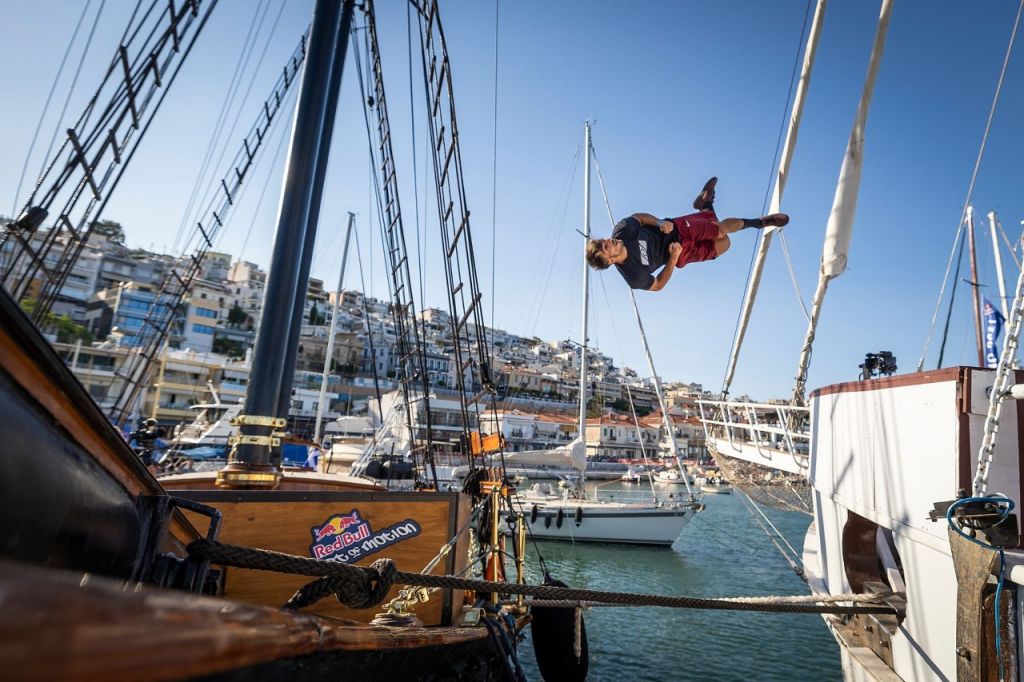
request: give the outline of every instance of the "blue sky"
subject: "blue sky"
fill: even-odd
[[[710,174],[720,177],[717,206],[720,217],[758,215],[762,209],[807,5],[804,0],[710,2],[573,2],[448,0],[441,6],[453,69],[469,201],[488,320],[492,310],[492,228],[496,253],[494,323],[516,333],[554,339],[580,336],[582,168],[573,164],[588,118],[616,219],[638,210],[667,216],[687,213],[694,194]],[[832,284],[817,336],[809,386],[853,379],[866,351],[892,350],[902,371],[913,370],[922,351],[1017,7],[1016,1],[897,0],[867,129],[864,174],[848,272]],[[133,245],[171,250],[258,0],[222,0],[104,216],[123,222]],[[867,64],[880,3],[864,0],[831,0],[783,207],[793,217],[785,236],[804,300],[814,291],[825,223]],[[732,249],[716,262],[692,265],[676,273],[666,291],[637,295],[660,374],[720,388],[756,234],[736,234]],[[0,214],[26,199],[14,190],[50,85],[83,6],[81,0],[0,1],[0,82],[7,103],[0,110]],[[409,244],[416,239],[416,195],[426,251],[426,304],[444,305],[434,212],[423,191],[424,136],[418,61],[414,61],[414,104],[411,108],[405,3],[379,2],[378,18]],[[371,204],[367,145],[352,59],[344,79],[313,274],[335,283],[346,211],[355,211],[372,293],[387,296]],[[984,214],[995,209],[1012,241],[1019,235],[1024,211],[1020,164],[1024,147],[1024,56],[1016,46],[973,197],[979,220],[979,280],[996,292],[991,242]],[[788,395],[806,323],[776,239],[733,388],[760,398]],[[268,48],[259,73],[250,62],[241,79],[253,92],[238,108],[240,128],[220,141],[232,155],[311,15],[313,0],[269,0],[264,23],[258,25],[257,51]],[[283,126],[278,129],[218,247],[248,260],[268,264],[283,163],[274,154]],[[647,373],[626,289],[612,269],[592,278],[592,341],[621,362]],[[107,0],[67,114],[76,116],[108,61],[134,2]],[[951,326],[946,363],[974,363],[970,302],[962,286]],[[47,140],[74,69],[65,73],[42,129]],[[592,225],[596,236],[610,231],[595,177]],[[413,183],[411,109],[415,110],[420,184]],[[29,162],[28,185],[43,163],[41,142]],[[1004,250],[1007,285],[1012,291],[1017,272]],[[937,337],[926,366],[936,364]],[[92,0],[87,26],[100,3]],[[82,42],[71,51],[74,67]],[[355,268],[346,283],[356,287]]]

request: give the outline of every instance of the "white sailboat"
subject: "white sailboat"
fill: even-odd
[[[577,472],[577,476],[565,479],[556,486],[545,483],[538,483],[516,495],[517,502],[523,508],[530,533],[533,538],[579,542],[607,542],[669,546],[675,541],[694,514],[704,508],[692,494],[662,502],[652,496],[615,492],[602,497],[587,497],[585,492],[586,454],[585,440],[588,378],[587,373],[587,351],[589,268],[584,264],[581,359],[580,376],[579,437],[571,444],[558,449]],[[585,123],[584,217],[585,244],[590,234],[590,122]]]

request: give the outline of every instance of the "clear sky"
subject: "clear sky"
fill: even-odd
[[[807,7],[806,0],[614,2],[446,0],[441,7],[452,62],[469,201],[488,318],[504,329],[547,339],[580,338],[582,167],[576,160],[586,119],[595,121],[594,142],[616,219],[638,210],[664,216],[687,214],[691,200],[708,176],[719,176],[718,215],[756,216],[762,211]],[[848,272],[832,284],[817,335],[809,386],[854,379],[865,352],[892,350],[902,371],[914,370],[923,347],[1018,5],[1016,0],[897,0],[867,129],[863,180]],[[124,223],[131,245],[171,251],[206,149],[223,144],[231,157],[311,16],[313,0],[222,0],[104,216]],[[871,0],[831,0],[783,207],[793,218],[785,233],[797,281],[806,302],[815,288],[825,223],[867,64],[880,4]],[[20,196],[14,192],[57,67],[84,6],[83,0],[0,0],[0,151],[0,214],[26,199],[84,46],[81,32],[43,124]],[[745,230],[721,259],[679,270],[663,292],[637,294],[661,375],[720,388],[756,235]],[[412,108],[405,2],[379,1],[378,20],[410,251],[417,235],[417,195],[428,306],[444,306],[434,205],[423,189],[425,133],[418,52],[414,52]],[[387,297],[371,195],[367,144],[355,70],[351,58],[344,79],[313,273],[335,287],[346,211],[355,211],[370,290]],[[978,214],[979,278],[993,297],[996,289],[991,242],[984,214],[995,209],[1012,241],[1020,234],[1024,208],[1021,163],[1024,150],[1024,45],[1015,46],[973,199]],[[789,395],[806,323],[776,239],[733,388],[760,398]],[[218,247],[244,259],[269,264],[283,161],[277,150],[284,125],[278,127]],[[613,269],[592,277],[592,341],[621,362],[648,374],[624,284]],[[85,28],[104,5],[62,128],[77,115],[108,62],[135,2],[91,0]],[[946,364],[975,362],[969,297],[962,286],[951,325]],[[256,51],[242,71],[240,93],[229,114],[239,126],[216,140],[212,135],[251,25],[256,31]],[[592,222],[595,236],[610,230],[595,177]],[[419,184],[414,183],[411,116],[414,109]],[[1018,271],[1004,249],[1007,285],[1012,291]],[[927,366],[934,365],[945,304]],[[358,286],[354,266],[345,285]],[[492,242],[497,255],[492,289]]]

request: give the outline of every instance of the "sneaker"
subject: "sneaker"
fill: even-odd
[[[783,227],[788,224],[789,220],[790,220],[788,215],[783,213],[776,213],[764,216],[760,219],[763,223],[764,227]]]
[[[717,181],[717,177],[711,177],[705,184],[701,191],[693,202],[693,207],[699,211],[703,210],[714,202],[715,194],[715,188]]]

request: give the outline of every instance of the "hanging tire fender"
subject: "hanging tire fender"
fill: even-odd
[[[565,516],[564,509],[559,508],[556,517],[556,527],[561,529],[563,522]]]
[[[583,517],[583,511],[581,506],[578,506],[575,511],[574,518],[576,527],[578,527],[581,525]]]
[[[533,504],[531,509],[530,516],[530,521],[531,525],[535,523],[537,519],[538,515],[538,506],[535,504]]]

